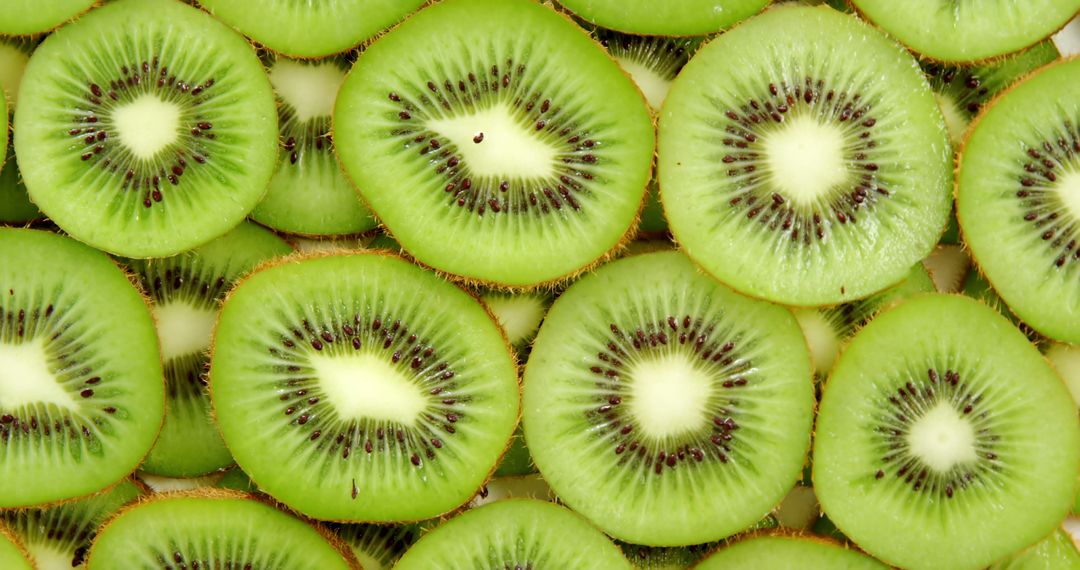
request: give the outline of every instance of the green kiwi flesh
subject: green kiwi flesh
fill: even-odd
[[[0,21],[0,35],[15,35],[20,36],[47,32],[74,18],[94,5],[97,0],[51,0],[44,2],[37,0],[5,0],[3,8],[3,17]]]
[[[521,355],[527,354],[529,346],[536,334],[551,303],[550,296],[540,292],[509,293],[497,291],[487,291],[480,295],[480,299],[491,312],[504,331],[511,346]]]
[[[990,566],[989,570],[1080,570],[1080,553],[1068,533],[1059,528],[1048,537],[1028,549],[1010,556]]]
[[[216,490],[160,495],[124,509],[101,529],[89,553],[87,570],[114,570],[120,568],[229,568],[247,570],[267,568],[287,568],[291,570],[331,570],[353,568],[352,556],[343,552],[316,529],[305,522],[240,493]]]
[[[423,4],[425,0],[333,0],[321,2],[295,2],[291,0],[259,0],[255,1],[219,0],[197,0],[200,4],[221,20],[233,26],[252,39],[276,52],[303,58],[312,58],[330,55],[348,50],[398,21]]]
[[[274,168],[277,142],[277,120],[272,90],[254,50],[241,36],[197,9],[171,0],[117,0],[95,10],[49,36],[35,51],[23,76],[15,119],[15,146],[23,179],[33,201],[46,215],[73,237],[103,250],[128,257],[162,257],[195,247],[219,236],[239,223],[261,199]]]
[[[40,218],[41,214],[35,205],[30,201],[18,170],[14,155],[14,148],[9,139],[9,130],[0,128],[0,150],[7,144],[6,157],[0,152],[0,223],[20,223]],[[25,38],[14,39],[0,37],[0,99],[6,98],[6,102],[0,101],[0,107],[7,106],[6,117],[0,119],[0,123],[10,122],[10,117],[16,104],[19,84],[31,51],[36,42]]]
[[[855,550],[834,544],[821,538],[779,535],[749,537],[722,548],[695,566],[695,570],[778,569],[817,568],[833,570],[886,570],[888,566]]]
[[[12,533],[6,528],[0,525],[0,566],[6,570],[35,570],[29,559],[28,554]]]
[[[674,82],[660,114],[658,168],[662,201],[671,231],[687,254],[712,275],[744,294],[792,305],[809,306],[829,305],[862,298],[900,281],[911,266],[931,251],[945,227],[950,209],[951,153],[942,114],[927,83],[910,54],[870,26],[827,7],[795,6],[777,7],[751,19],[701,48]]]
[[[205,388],[211,336],[221,302],[237,280],[261,262],[291,253],[291,248],[273,233],[254,224],[244,222],[223,236],[193,250],[169,258],[125,261],[151,299],[162,351],[167,391],[165,422],[157,441],[141,467],[143,471],[167,477],[193,477],[232,465],[233,460],[211,418],[210,400]]]
[[[351,524],[335,529],[335,533],[354,554],[363,570],[390,570],[401,556],[418,540],[421,530],[418,525],[395,525]]]
[[[768,4],[768,0],[682,0],[678,2],[655,2],[647,0],[560,0],[560,4],[591,23],[626,33],[663,36],[684,36],[701,35],[719,31],[762,10]]]
[[[420,263],[468,280],[517,287],[533,286],[579,272],[614,249],[633,228],[650,174],[655,136],[645,100],[629,78],[587,34],[548,7],[526,0],[448,0],[425,9],[369,46],[359,57],[339,93],[334,115],[334,139],[342,164],[364,198],[402,247]]]
[[[527,445],[540,472],[561,500],[618,540],[650,546],[674,546],[704,543],[726,537],[749,527],[776,506],[800,477],[807,449],[814,398],[809,355],[797,321],[786,308],[740,296],[700,272],[679,252],[661,252],[628,257],[609,263],[571,285],[553,305],[537,337],[524,374],[523,423]]]
[[[468,570],[476,568],[573,568],[579,570],[628,570],[632,567],[619,550],[609,539],[572,511],[554,504],[530,499],[509,499],[464,512],[425,534],[394,566],[395,570],[426,570],[434,568],[449,570]]]
[[[887,562],[907,568],[981,568],[1048,535],[1068,513],[1075,496],[1080,459],[1080,432],[1075,405],[1061,380],[1023,334],[991,308],[963,296],[932,294],[914,297],[875,318],[853,338],[835,366],[823,394],[815,432],[813,482],[823,510],[840,529],[866,551]]]
[[[957,180],[957,213],[964,237],[976,264],[996,291],[1021,320],[1044,335],[1064,342],[1080,342],[1080,198],[1080,178],[1074,173],[1080,162],[1080,133],[1076,123],[1080,110],[1080,103],[1072,95],[1080,86],[1080,61],[1072,60],[1046,67],[1013,87],[983,113],[968,138],[959,161]]]
[[[105,255],[66,237],[35,230],[0,228],[0,361],[0,481],[0,507],[29,507],[77,497],[101,490],[131,474],[152,446],[162,423],[164,398],[163,373],[151,314],[145,302],[123,272]]]
[[[1045,355],[1065,382],[1076,404],[1080,408],[1080,347],[1058,343],[1052,343],[1046,351]]]
[[[1080,0],[997,0],[993,3],[959,2],[952,0],[926,0],[913,4],[892,0],[849,0],[859,13],[920,54],[934,60],[960,62],[971,62],[990,58],[1021,50],[1046,38],[1066,24],[1080,9]]]
[[[257,272],[237,286],[224,305],[216,329],[210,376],[211,395],[220,431],[237,462],[261,490],[306,515],[327,520],[370,522],[418,520],[440,515],[467,502],[486,479],[507,446],[518,416],[518,384],[515,366],[502,332],[477,300],[433,274],[385,252],[324,256],[276,265]]]

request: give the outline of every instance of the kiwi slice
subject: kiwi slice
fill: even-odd
[[[885,570],[889,567],[864,554],[817,537],[779,534],[749,537],[722,548],[695,566],[695,570],[723,570],[771,568],[819,568],[833,570]]]
[[[683,547],[649,547],[623,543],[618,543],[624,554],[634,568],[640,570],[685,570],[692,567],[707,555],[717,545],[713,543]]]
[[[678,2],[656,2],[648,0],[559,0],[560,4],[581,18],[597,25],[627,33],[666,36],[684,36],[701,35],[719,31],[762,10],[770,0],[682,0]]]
[[[927,83],[910,55],[880,32],[831,8],[792,5],[772,9],[748,21],[703,47],[675,80],[659,120],[659,177],[661,196],[672,232],[688,255],[710,273],[742,293],[792,305],[809,306],[836,304],[865,297],[900,281],[911,266],[930,252],[946,225],[950,206],[951,156],[943,118]]]
[[[988,570],[1080,570],[1080,553],[1068,534],[1060,528],[1053,532],[1049,537],[1029,548],[1006,558],[992,565]]]
[[[907,568],[981,568],[1048,535],[1068,513],[1075,495],[1080,459],[1080,430],[1075,406],[1063,383],[1039,353],[1013,325],[983,303],[961,296],[933,294],[914,297],[875,318],[855,336],[839,359],[824,390],[815,431],[813,477],[815,492],[829,518],[861,547],[882,560]]]
[[[3,7],[3,17],[0,21],[0,35],[29,35],[50,31],[90,9],[98,0],[49,0],[45,2],[38,0],[5,0]]]
[[[362,570],[389,570],[411,545],[419,539],[421,528],[417,525],[392,525],[355,524],[343,525],[335,530],[335,534],[345,543],[359,562]]]
[[[105,255],[65,237],[37,230],[0,228],[0,349],[0,481],[0,507],[36,506],[96,492],[128,476],[151,448],[163,418],[164,386],[157,339],[149,309],[122,271]]]
[[[281,151],[281,159],[264,198],[250,215],[255,221],[283,232],[311,235],[339,235],[360,233],[375,227],[376,222],[341,169],[333,150],[333,140],[330,133],[333,107],[338,90],[345,77],[348,62],[343,58],[330,58],[309,62],[277,57],[269,67],[269,77],[278,99]]]
[[[34,52],[23,77],[15,120],[15,147],[29,195],[46,215],[73,237],[106,251],[128,257],[161,257],[184,251],[218,237],[239,223],[262,197],[275,165],[277,122],[273,94],[263,68],[247,41],[200,10],[172,0],[120,0],[111,2],[49,36]]]
[[[30,561],[29,554],[9,529],[0,524],[0,566],[6,570],[36,570]]]
[[[233,467],[226,472],[214,485],[220,488],[234,490],[249,493],[254,493],[258,491],[257,487],[243,471],[238,467]]]
[[[1044,354],[1065,382],[1077,406],[1080,407],[1080,347],[1058,343],[1052,343]]]
[[[481,294],[480,299],[492,314],[505,333],[511,345],[519,355],[526,354],[530,344],[536,334],[551,303],[550,296],[541,292],[508,293],[495,290],[491,290]]]
[[[914,5],[893,0],[848,0],[859,13],[923,56],[939,61],[970,62],[991,58],[1020,50],[1043,40],[1065,25],[1080,9],[1080,0],[996,0],[992,3],[970,2],[958,2],[954,0],[923,0]]]
[[[354,558],[325,531],[240,493],[218,490],[199,490],[158,496],[124,509],[101,529],[89,553],[87,570],[113,570],[119,568],[187,568],[249,570],[268,568],[326,570],[351,568],[355,563]]]
[[[608,264],[571,285],[553,305],[535,341],[524,375],[523,426],[529,449],[541,473],[562,501],[617,539],[649,546],[678,546],[713,541],[746,529],[776,506],[799,479],[808,446],[814,398],[809,354],[798,324],[786,308],[740,296],[696,270],[688,258],[676,251],[631,256]]]
[[[366,234],[357,236],[313,237],[303,237],[295,235],[285,236],[286,241],[298,252],[307,254],[314,253],[339,253],[349,251],[367,249],[390,249],[385,246],[378,246],[374,244],[375,235]]]
[[[923,260],[923,264],[929,272],[938,292],[949,293],[956,293],[962,291],[966,279],[971,270],[972,262],[965,247],[957,244],[941,244],[935,248],[927,258]]]
[[[968,138],[960,158],[957,179],[957,214],[973,259],[996,291],[1021,320],[1046,336],[1066,342],[1080,342],[1080,224],[1080,178],[1075,171],[1080,162],[1080,104],[1073,95],[1080,86],[1080,61],[1072,60],[1043,68],[1002,95],[981,116]]]
[[[189,491],[210,487],[231,488],[220,485],[225,473],[217,472],[198,477],[179,478],[160,476],[140,471],[137,475],[138,481],[154,493],[166,493],[178,491]]]
[[[154,447],[146,458],[141,469],[153,474],[171,477],[191,477],[205,474],[232,464],[232,458],[211,418],[210,402],[206,390],[206,373],[211,336],[221,302],[236,280],[262,262],[291,252],[291,248],[272,232],[250,223],[243,223],[228,233],[199,248],[169,258],[125,261],[151,299],[162,350],[167,390],[165,423]]]
[[[263,491],[302,513],[321,519],[368,522],[419,520],[438,516],[467,502],[488,476],[506,448],[518,416],[518,384],[514,362],[501,331],[476,299],[431,273],[384,252],[319,257],[276,265],[253,274],[231,293],[222,310],[216,330],[210,375],[212,400],[222,434],[239,465]]]
[[[122,506],[137,499],[141,493],[140,488],[130,481],[126,480],[107,491],[81,500],[43,509],[27,509],[7,512],[2,515],[3,520],[19,538],[33,558],[37,567],[43,570],[81,568],[96,532],[103,522]]]
[[[372,209],[406,251],[421,263],[470,280],[509,286],[530,286],[577,273],[615,249],[633,227],[649,177],[654,145],[653,128],[645,102],[634,84],[583,31],[547,7],[527,0],[448,0],[425,9],[369,46],[360,56],[339,93],[334,116],[334,140],[343,165]]]
[[[424,570],[435,568],[450,570],[480,568],[516,569],[571,568],[582,570],[611,570],[632,568],[620,551],[608,538],[572,511],[555,504],[531,499],[507,499],[468,511],[451,519],[423,536],[397,563],[394,570]]]
[[[0,148],[7,146],[6,157],[0,151],[0,223],[23,223],[41,217],[41,213],[29,199],[16,164],[13,145],[8,142],[9,134],[7,129],[0,129]],[[36,41],[31,38],[0,38],[0,100],[6,96],[7,116],[12,113],[17,102],[17,94],[22,75]],[[0,119],[0,123],[10,120],[5,117]],[[6,102],[0,102],[0,107],[4,106]]]
[[[264,0],[248,1],[226,0],[197,0],[212,14],[273,51],[297,57],[312,58],[330,55],[348,50],[400,20],[423,4],[425,0],[335,0],[299,3],[292,0]]]
[[[815,494],[811,486],[799,484],[794,487],[777,507],[773,514],[780,527],[798,530],[809,530],[817,521],[821,513]]]

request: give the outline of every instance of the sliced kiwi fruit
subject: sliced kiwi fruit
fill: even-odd
[[[423,4],[425,0],[337,0],[298,3],[292,0],[266,0],[248,1],[226,0],[197,0],[200,4],[218,18],[239,30],[257,42],[276,52],[298,57],[311,58],[326,56],[349,50],[400,20]]]
[[[509,499],[464,512],[427,533],[400,558],[394,570],[427,570],[433,568],[456,570],[483,568],[513,569],[572,568],[583,570],[615,570],[632,568],[620,551],[609,539],[574,512],[555,504],[531,499]]]
[[[848,0],[860,14],[882,28],[916,52],[933,60],[955,62],[974,62],[1018,51],[1045,39],[1066,24],[1080,9],[1080,0],[997,0],[988,4],[950,0],[924,0],[914,5],[893,0]]]
[[[7,129],[0,129],[0,147],[7,145],[6,158],[0,153],[0,223],[21,223],[41,217],[41,213],[29,199],[16,164],[13,145],[8,142],[9,136]],[[6,97],[7,115],[11,115],[17,102],[17,94],[22,75],[36,41],[31,38],[0,38],[0,100]],[[8,118],[0,118],[0,122],[4,122]],[[0,102],[0,107],[4,106],[5,102]]]
[[[151,299],[162,352],[167,390],[165,422],[157,441],[141,467],[143,471],[167,477],[193,477],[232,465],[233,460],[211,418],[210,402],[205,387],[211,335],[221,302],[236,280],[263,261],[291,253],[291,247],[273,233],[254,224],[244,222],[225,235],[195,249],[169,258],[125,261]]]
[[[809,306],[836,304],[865,297],[900,281],[911,266],[930,252],[946,225],[950,207],[951,155],[943,118],[927,82],[910,55],[880,32],[831,8],[792,5],[768,10],[704,46],[674,81],[659,120],[659,178],[661,197],[672,233],[689,256],[710,273],[742,293],[792,305]]]
[[[156,333],[148,306],[123,272],[105,255],[65,237],[37,230],[0,228],[0,351],[0,481],[0,507],[23,507],[41,505],[96,492],[128,476],[151,448],[163,420],[164,386]]]
[[[218,490],[201,490],[160,495],[124,509],[101,529],[89,553],[87,570],[113,570],[119,568],[217,569],[250,570],[269,568],[324,570],[347,569],[356,565],[352,555],[325,531],[240,493]]]
[[[420,538],[420,527],[416,525],[393,525],[353,524],[334,529],[335,533],[353,553],[363,570],[390,570],[401,556]]]
[[[1052,343],[1046,350],[1045,355],[1065,382],[1076,404],[1080,408],[1080,347],[1058,343]]]
[[[166,493],[178,491],[188,491],[210,487],[231,488],[220,484],[224,477],[225,473],[217,472],[202,476],[185,478],[160,476],[140,471],[137,475],[137,480],[151,491],[155,493]]]
[[[272,89],[254,50],[242,37],[199,10],[172,0],[115,0],[47,37],[33,54],[23,77],[15,120],[15,148],[29,196],[46,215],[73,237],[103,250],[128,257],[162,257],[186,250],[218,237],[239,223],[263,196],[275,164],[277,140],[277,121]]]
[[[497,501],[518,498],[525,498],[546,501],[555,501],[556,497],[548,484],[537,473],[512,476],[496,476],[489,480],[479,491],[476,496],[469,504],[470,509]]]
[[[141,489],[129,480],[125,480],[107,491],[77,501],[42,509],[27,509],[6,512],[0,516],[31,554],[37,568],[44,570],[82,568],[92,541],[102,523],[121,507],[141,496]]]
[[[265,196],[250,215],[255,221],[283,232],[311,235],[339,235],[360,233],[374,228],[376,222],[341,169],[334,153],[331,132],[331,117],[337,92],[345,78],[348,62],[340,56],[307,62],[277,56],[269,66],[269,77],[278,99],[281,151],[280,161]]]
[[[885,570],[889,567],[858,551],[838,545],[819,537],[777,534],[750,537],[736,542],[720,549],[695,566],[695,570],[725,570],[771,568],[817,568],[833,570]]]
[[[977,265],[996,291],[1021,320],[1048,337],[1067,342],[1080,342],[1080,191],[1080,176],[1075,171],[1080,162],[1080,104],[1073,95],[1080,86],[1080,61],[1072,60],[1048,66],[1016,85],[981,114],[961,153],[957,178],[957,214],[967,244]]]
[[[644,99],[633,83],[587,34],[546,6],[526,0],[448,0],[425,9],[369,46],[360,56],[341,89],[334,113],[334,140],[342,163],[368,204],[404,249],[422,264],[470,280],[520,288],[556,280],[582,270],[615,249],[633,228],[650,174],[654,140],[653,127]]]
[[[1080,462],[1080,429],[1075,406],[1065,387],[1043,357],[1011,323],[980,302],[962,296],[933,294],[914,297],[875,318],[855,336],[839,359],[825,387],[815,430],[813,478],[815,492],[832,522],[861,547],[882,560],[906,568],[981,568],[1048,535],[1068,513],[1075,495]]]
[[[46,2],[39,0],[5,0],[3,7],[3,17],[0,21],[0,35],[15,35],[20,36],[36,34],[50,31],[88,10],[97,3],[97,0],[50,0]]]
[[[250,493],[254,493],[258,491],[257,487],[240,467],[233,467],[226,472],[214,485],[220,488],[227,489]]]
[[[218,423],[234,458],[261,490],[306,515],[327,520],[374,522],[418,520],[438,516],[466,503],[489,475],[508,444],[518,416],[518,386],[515,365],[502,332],[477,300],[431,273],[393,256],[379,252],[319,257],[271,266],[248,277],[229,295],[217,324],[210,374],[211,394]]]
[[[369,234],[354,236],[308,237],[293,235],[285,236],[286,241],[298,252],[307,254],[320,252],[327,253],[341,252],[366,249],[389,249],[389,247],[374,245],[375,236]],[[400,249],[395,247],[395,252]]]
[[[770,0],[682,0],[678,2],[655,2],[648,0],[559,0],[559,3],[583,19],[597,25],[627,33],[664,36],[686,36],[701,35],[719,31],[762,10]]]
[[[527,445],[540,472],[562,501],[617,539],[648,546],[680,546],[717,540],[747,528],[777,505],[800,477],[808,444],[814,398],[809,355],[797,322],[786,308],[740,296],[696,270],[688,258],[676,251],[631,256],[608,264],[571,285],[555,302],[536,339],[524,374],[523,423]]]
[[[989,570],[1080,570],[1080,553],[1067,532],[1059,528],[1048,537],[1030,548],[1010,556],[990,566]]]
[[[799,484],[795,486],[772,513],[781,527],[798,530],[810,530],[820,517],[820,509],[812,486]]]
[[[0,524],[0,566],[6,570],[35,570],[35,568],[31,563],[28,553],[11,531]]]

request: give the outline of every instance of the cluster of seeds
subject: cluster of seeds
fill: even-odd
[[[1026,146],[1023,161],[1023,171],[1019,176],[1019,185],[1015,195],[1024,210],[1023,218],[1044,243],[1055,267],[1063,267],[1066,263],[1080,260],[1080,248],[1076,239],[1080,230],[1077,224],[1077,214],[1068,204],[1064,203],[1060,184],[1061,178],[1072,172],[1080,162],[1080,134],[1072,124],[1064,124],[1057,137]]]

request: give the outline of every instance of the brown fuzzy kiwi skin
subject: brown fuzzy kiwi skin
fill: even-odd
[[[256,274],[265,270],[285,265],[294,264],[313,259],[332,257],[373,256],[398,259],[407,262],[411,261],[387,249],[373,249],[371,250],[347,250],[328,252],[295,253],[282,257],[268,259],[260,263],[251,271],[236,281],[223,299],[222,306],[230,300],[238,287]],[[515,429],[520,425],[522,412],[521,399],[522,392],[521,373],[521,366],[505,332],[492,312],[480,299],[477,294],[459,283],[442,278],[443,280],[475,300],[495,326],[502,340],[504,350],[510,357],[517,380],[518,394],[518,409]],[[437,516],[444,516],[462,511],[472,499],[492,478],[496,469],[510,448],[512,437],[506,444],[487,474],[474,493],[461,505]],[[210,348],[212,358],[217,349],[217,333],[222,313],[219,309],[215,324]],[[208,391],[213,403],[214,383],[212,369],[208,376]],[[364,521],[337,519],[319,519],[327,522],[346,523],[350,524]],[[250,472],[243,469],[256,487],[262,490],[262,486]],[[216,407],[212,407],[211,414],[214,425],[218,426]],[[414,523],[430,519],[417,519],[394,521],[398,523]],[[236,467],[244,468],[237,463]]]
[[[416,259],[402,245],[402,251],[409,254],[406,258],[414,263],[434,272],[444,279],[469,288],[484,287],[498,291],[510,293],[519,293],[554,289],[568,284],[618,256],[621,251],[636,238],[641,216],[647,200],[648,186],[654,175],[657,155],[657,115],[650,112],[650,117],[653,127],[653,159],[637,210],[629,227],[611,248],[583,266],[577,269],[547,280],[529,285],[512,285],[449,273],[438,269]],[[642,92],[629,74],[618,65],[603,46],[568,15],[560,11],[549,1],[544,0],[539,4],[571,24],[610,60],[635,89],[644,107],[648,110],[648,105]],[[371,211],[378,221],[376,228],[401,244],[390,229],[381,220],[377,212],[358,190],[356,183],[347,173],[346,177],[365,206]],[[430,6],[441,2],[432,0],[402,21],[378,34],[362,45],[365,49],[410,20]],[[335,156],[342,171],[348,173],[339,153],[335,152]],[[346,74],[346,82],[355,68],[355,64]],[[333,116],[336,116],[337,99],[335,99]],[[332,122],[330,135],[334,137],[334,127]]]
[[[746,540],[769,537],[799,539],[824,545],[837,547],[869,556],[870,555],[850,543],[844,543],[831,538],[818,535],[809,532],[792,529],[778,528],[739,534],[724,540],[723,544],[712,550],[690,568],[692,570],[697,568],[712,555],[730,546]]]

